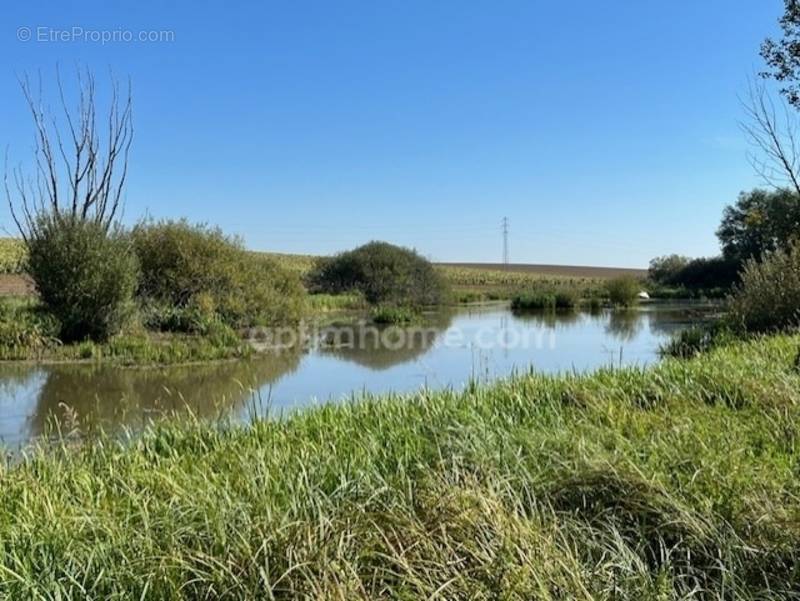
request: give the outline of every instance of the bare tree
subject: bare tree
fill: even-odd
[[[78,92],[77,106],[71,110],[67,101],[59,71],[56,75],[59,100],[59,112],[63,112],[64,121],[60,123],[43,101],[41,74],[35,92],[27,75],[20,78],[19,83],[35,125],[35,175],[26,174],[20,166],[9,170],[7,155],[4,176],[4,187],[11,213],[16,225],[26,243],[31,232],[35,231],[38,216],[44,212],[57,217],[94,221],[108,230],[122,208],[122,195],[127,178],[128,158],[133,137],[131,84],[121,93],[118,81],[111,75],[111,92],[107,117],[100,122],[97,115],[95,78],[88,70],[77,72]]]
[[[741,101],[747,119],[740,124],[754,150],[747,154],[751,165],[766,185],[779,189],[790,188],[800,196],[800,148],[798,144],[798,122],[796,114],[782,100],[777,108],[765,86],[759,82],[750,82],[747,97]]]

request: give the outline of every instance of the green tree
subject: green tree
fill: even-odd
[[[750,192],[742,193],[736,203],[725,208],[717,235],[720,241],[724,256],[741,264],[752,258],[759,259],[764,253],[787,248],[800,234],[800,197],[793,192],[785,189],[770,191],[757,189]]]
[[[430,263],[414,251],[384,242],[373,241],[355,249],[320,261],[310,276],[311,289],[335,294],[350,291],[360,291],[369,303],[414,306],[434,305],[442,302],[446,294],[446,288],[443,279]]]
[[[651,260],[648,271],[648,277],[654,282],[661,284],[672,284],[679,273],[690,263],[691,259],[682,255],[674,254],[658,257]]]
[[[761,55],[769,68],[762,75],[780,82],[783,86],[781,92],[790,104],[796,108],[800,108],[800,43],[800,2],[796,0],[784,0],[784,13],[779,21],[782,31],[782,37],[776,40],[769,38],[764,41],[761,48]]]

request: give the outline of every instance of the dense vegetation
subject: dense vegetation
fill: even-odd
[[[734,327],[738,327],[749,332],[767,332],[784,330],[800,326],[800,245],[787,250],[777,250],[765,256],[759,261],[751,258],[745,266],[741,276],[741,283],[732,298],[730,308],[730,321]]]
[[[306,296],[300,277],[265,256],[244,251],[239,241],[223,235],[219,230],[182,221],[139,224],[130,234],[116,227],[108,231],[89,220],[54,220],[42,215],[36,229],[29,235],[24,265],[36,284],[40,301],[8,299],[0,305],[0,359],[109,359],[125,362],[168,363],[237,357],[249,354],[250,350],[236,330],[254,326],[297,323],[306,306]]]
[[[546,310],[563,309],[568,310],[575,309],[581,303],[581,298],[575,290],[570,288],[562,288],[548,291],[525,293],[516,296],[512,299],[511,306],[512,310],[518,311],[531,310]]]
[[[109,231],[97,222],[53,213],[41,212],[37,217],[27,236],[27,255],[26,270],[34,282],[44,307],[59,323],[59,338],[66,342],[87,339],[103,341],[120,332],[133,313],[133,297],[138,275],[138,264],[128,236],[117,227]]]
[[[800,541],[795,517],[800,511],[800,483],[795,474],[800,455],[800,375],[795,366],[799,338],[779,337],[729,345],[691,361],[669,360],[652,369],[605,370],[591,376],[527,376],[485,388],[472,386],[462,393],[447,391],[314,409],[284,421],[258,422],[247,428],[165,424],[130,442],[110,440],[32,454],[0,472],[0,596],[11,598],[406,598],[679,599],[700,595],[706,599],[790,598],[800,587]]]
[[[431,263],[412,250],[400,247],[384,242],[373,241],[350,251],[341,253],[331,258],[322,258],[308,277],[312,290],[333,294],[359,292],[370,304],[402,306],[415,308],[440,304],[447,299],[446,283]]]
[[[641,289],[641,284],[635,278],[629,277],[620,277],[609,280],[606,284],[606,288],[610,303],[615,306],[628,307],[634,304]]]
[[[720,291],[727,292],[739,281],[739,274],[748,260],[759,260],[763,255],[778,250],[788,250],[797,239],[800,232],[800,196],[787,188],[771,191],[757,189],[740,195],[736,203],[725,208],[717,234],[723,254],[717,257],[692,259],[674,254],[652,259],[648,275],[655,284],[693,291],[703,291],[716,296]]]
[[[650,281],[657,285],[676,289],[678,296],[694,296],[698,294],[704,294],[710,296],[724,296],[738,280],[740,265],[738,261],[721,256],[707,258],[703,257],[692,259],[674,254],[653,259],[650,264],[649,275]]]
[[[304,291],[299,277],[282,268],[271,258],[246,252],[240,240],[225,235],[217,228],[190,224],[184,220],[140,224],[134,229],[132,238],[141,269],[137,295],[148,312],[147,318],[159,329],[196,332],[208,319],[218,319],[232,328],[298,322],[304,310]]]
[[[717,233],[725,257],[742,265],[750,259],[757,259],[766,253],[788,249],[797,239],[800,232],[800,198],[798,194],[787,189],[781,189],[770,191],[757,189],[750,192],[741,194],[735,204],[725,208],[720,226]]]

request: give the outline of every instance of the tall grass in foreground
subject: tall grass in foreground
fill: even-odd
[[[752,599],[797,598],[800,587],[800,378],[794,362],[800,338],[784,336],[731,345],[689,361],[669,360],[652,369],[603,370],[591,376],[547,376],[531,374],[487,387],[472,385],[464,393],[445,391],[316,408],[279,422],[259,422],[249,427],[163,424],[127,444],[106,439],[56,451],[35,451],[0,474],[0,596],[8,598],[240,598],[645,599]]]

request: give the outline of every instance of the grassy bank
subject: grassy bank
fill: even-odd
[[[36,300],[29,297],[0,297],[0,361],[28,361],[49,362],[100,361],[124,364],[172,364],[249,357],[253,348],[230,328],[218,323],[211,324],[203,334],[194,334],[174,332],[157,332],[135,325],[130,330],[115,336],[104,342],[83,341],[63,344],[58,338],[57,323],[39,305]]]
[[[602,371],[590,376],[526,376],[488,387],[473,386],[464,392],[423,393],[403,399],[380,399],[307,411],[283,422],[260,422],[248,428],[162,424],[128,445],[105,440],[65,449],[33,452],[0,475],[0,596],[11,598],[354,598],[725,599],[788,598],[800,587],[800,442],[800,376],[795,365],[800,337],[777,337],[726,346],[689,361],[669,360],[649,370]]]

